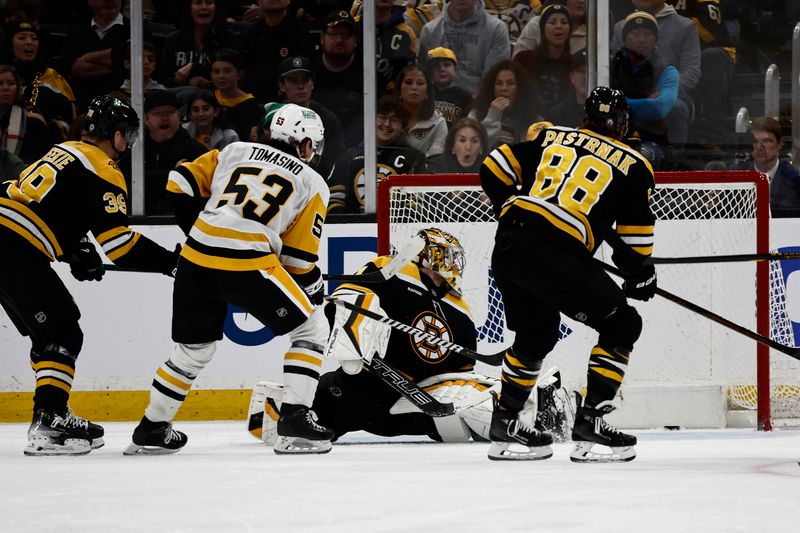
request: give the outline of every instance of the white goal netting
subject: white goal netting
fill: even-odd
[[[800,404],[800,369],[793,358],[758,347],[757,343],[659,297],[647,303],[634,302],[645,322],[644,330],[632,356],[624,386],[662,387],[707,383],[723,385],[729,410],[758,410],[760,424],[770,419],[769,404],[758,405],[760,372],[762,388],[770,393],[773,418],[796,418]],[[476,176],[393,176],[381,184],[379,202],[379,251],[384,253],[401,244],[422,227],[435,226],[457,235],[466,250],[467,264],[464,279],[465,296],[473,312],[481,351],[490,352],[513,342],[513,332],[506,330],[501,297],[493,281],[490,265],[496,222]],[[701,256],[763,252],[768,250],[768,192],[757,187],[758,173],[727,173],[726,177],[707,172],[657,174],[658,185],[651,204],[657,219],[654,257]],[[784,286],[780,269],[753,262],[658,265],[659,287],[748,328],[784,344],[794,346],[793,332],[785,311]],[[586,360],[597,335],[594,331],[563,316],[561,328],[562,339],[544,365],[558,364],[566,385],[579,390],[585,382]],[[610,251],[602,247],[597,256],[610,262]]]

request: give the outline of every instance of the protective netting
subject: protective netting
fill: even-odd
[[[644,331],[631,358],[625,383],[654,384],[718,383],[727,387],[730,409],[756,409],[756,342],[658,297],[646,303],[633,302],[645,321]],[[453,186],[444,178],[426,185],[390,187],[388,234],[391,247],[399,246],[422,227],[437,226],[457,236],[463,245],[468,259],[462,287],[474,316],[481,351],[491,352],[513,341],[513,332],[506,330],[501,299],[489,268],[496,224],[490,205],[475,179],[474,184]],[[660,184],[652,196],[652,207],[657,219],[654,256],[663,257],[756,253],[756,189],[753,183]],[[659,286],[752,330],[756,330],[756,262],[658,266]],[[585,384],[586,361],[597,336],[593,330],[564,317],[561,328],[562,340],[544,364],[557,364],[567,385],[579,389]],[[796,417],[800,407],[800,370],[795,361],[773,350],[770,363],[773,418]],[[786,313],[782,272],[773,264],[770,277],[772,339],[794,346],[793,330]],[[610,262],[610,251],[602,247],[597,256]],[[557,277],[542,282],[559,283]],[[489,374],[496,369],[480,368]]]

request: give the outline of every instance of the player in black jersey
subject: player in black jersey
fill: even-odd
[[[54,261],[69,262],[73,274],[77,280],[100,280],[103,274],[101,258],[86,235],[90,230],[109,259],[120,266],[172,275],[178,256],[128,228],[126,183],[116,164],[119,155],[135,142],[140,122],[134,110],[117,98],[101,95],[90,103],[81,141],[56,144],[44,157],[28,166],[17,179],[0,184],[0,292],[0,302],[22,335],[31,337],[30,359],[36,378],[33,421],[28,433],[29,443],[25,455],[82,455],[103,444],[103,428],[73,414],[67,405],[83,338],[78,322],[80,313],[72,297],[50,264]]]
[[[630,110],[622,93],[606,87],[594,88],[585,105],[585,117],[578,129],[551,127],[540,130],[534,140],[494,150],[485,161],[480,173],[482,186],[492,202],[499,220],[492,260],[493,273],[503,297],[508,327],[516,332],[514,344],[506,353],[502,373],[502,391],[494,412],[491,433],[493,443],[489,453],[490,459],[543,459],[551,456],[549,435],[532,430],[517,415],[537,381],[542,362],[558,341],[561,312],[597,330],[600,337],[589,358],[586,398],[577,411],[572,437],[577,444],[571,455],[573,461],[624,461],[634,459],[636,438],[613,429],[602,417],[613,409],[612,402],[623,379],[633,346],[642,331],[642,319],[625,297],[648,301],[656,291],[655,267],[642,263],[652,252],[655,219],[649,207],[649,197],[654,185],[653,169],[641,155],[618,140],[626,134]],[[616,248],[612,259],[626,275],[622,290],[593,259],[593,254],[605,238]],[[611,447],[612,453],[591,452],[594,443]],[[510,446],[515,443],[523,445],[521,452]]]

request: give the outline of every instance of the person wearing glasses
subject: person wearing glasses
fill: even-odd
[[[780,159],[780,153],[784,145],[782,138],[782,127],[778,121],[769,117],[758,117],[752,120],[749,130],[753,142],[752,160],[735,166],[734,170],[757,170],[766,174],[770,182],[770,209],[773,217],[800,217],[800,172],[789,162]]]

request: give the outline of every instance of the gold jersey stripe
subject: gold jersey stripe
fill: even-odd
[[[0,217],[0,225],[5,226],[25,239],[52,261],[56,260],[47,250],[40,240],[35,237],[32,233],[22,226],[11,220]]]
[[[25,205],[15,201],[2,198],[0,198],[0,205],[2,205],[18,212],[32,222],[36,227],[45,236],[56,253],[56,258],[64,254],[54,233],[50,229],[46,223],[35,213]]]
[[[161,368],[158,368],[156,375],[165,381],[184,391],[190,391],[192,384],[190,383],[185,383],[179,380],[173,376],[169,374]]]
[[[119,226],[100,234],[96,236],[97,242],[102,245],[107,242],[118,236],[132,230],[124,226]]]
[[[541,215],[552,224],[566,233],[572,236],[582,243],[591,251],[594,247],[594,239],[588,224],[584,225],[587,237],[585,242],[583,235],[580,230],[555,215],[545,208],[534,203],[517,199],[511,204],[506,205],[501,212],[501,216],[513,205]],[[575,217],[575,213],[569,213]]]
[[[515,185],[515,181],[505,173],[499,165],[491,158],[487,158],[484,163],[492,172],[495,176],[501,180],[505,184],[511,186]]]
[[[59,380],[51,378],[45,378],[36,381],[36,388],[47,385],[54,386],[63,390],[69,393],[71,390],[71,386]]]
[[[623,379],[623,375],[613,370],[608,369],[594,366],[590,366],[588,369],[597,373],[614,381],[621,383]]]
[[[618,234],[625,235],[631,234],[650,235],[654,234],[654,226],[645,226],[623,225],[617,225],[616,230]]]
[[[229,271],[238,271],[267,270],[280,265],[280,264],[275,254],[268,254],[261,257],[249,259],[244,259],[224,257],[208,255],[195,250],[187,244],[182,247],[181,256],[195,264],[203,267]]]
[[[260,242],[269,243],[267,236],[261,233],[244,232],[229,228],[221,228],[210,224],[199,218],[198,218],[193,226],[206,235],[214,237],[236,240],[248,242]]]
[[[112,262],[127,254],[130,250],[136,243],[139,240],[140,234],[132,231],[132,237],[126,244],[106,253],[107,256]]]
[[[290,361],[292,360],[301,361],[317,366],[322,366],[322,358],[316,357],[306,354],[294,352],[289,351],[284,356],[284,361]]]
[[[303,307],[309,315],[313,311],[313,307],[305,293],[278,262],[277,265],[265,270],[269,276],[276,278],[281,285],[293,296],[297,303]],[[275,257],[273,254],[271,257]]]
[[[47,369],[51,369],[58,370],[74,378],[75,369],[64,364],[51,361],[42,361],[42,362],[31,364],[33,370],[36,371]]]
[[[508,162],[511,166],[518,180],[522,173],[520,164],[516,158],[509,145],[505,144],[498,149],[505,155]]]

